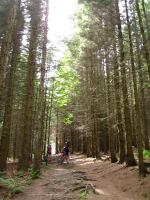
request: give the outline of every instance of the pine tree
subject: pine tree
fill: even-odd
[[[10,49],[12,42],[12,35],[15,21],[16,17],[18,4],[18,0],[12,0],[10,4],[9,5],[9,10],[7,18],[6,23],[5,29],[2,41],[0,53],[0,114],[2,111],[2,107],[4,103],[4,98],[3,100],[4,94],[4,90],[5,74],[8,61],[8,57]]]
[[[31,14],[31,18],[30,27],[31,25],[30,31],[29,48],[29,52],[27,64],[27,70],[26,85],[26,89],[24,102],[23,113],[23,120],[22,135],[21,140],[22,144],[21,149],[21,155],[19,161],[19,168],[22,169],[27,170],[29,167],[31,163],[32,158],[31,151],[32,128],[33,106],[34,84],[36,65],[36,60],[38,40],[41,17],[41,0],[32,0],[31,2],[31,6],[30,10]]]
[[[8,73],[6,78],[7,80],[7,90],[5,108],[4,119],[3,123],[1,140],[0,157],[0,164],[1,162],[0,169],[1,171],[6,169],[7,160],[9,149],[10,140],[12,116],[13,98],[14,80],[14,78],[16,70],[17,63],[19,59],[21,42],[22,35],[21,31],[23,30],[23,18],[20,5],[20,1],[19,4],[16,19],[16,23],[14,27],[13,36],[13,49],[11,61],[11,65]]]

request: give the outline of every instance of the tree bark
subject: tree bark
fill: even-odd
[[[138,149],[139,167],[139,172],[141,175],[145,175],[145,169],[143,159],[143,146],[142,144],[143,140],[142,136],[141,121],[140,106],[139,101],[139,97],[137,87],[137,80],[135,68],[134,56],[133,49],[132,39],[131,30],[130,21],[129,17],[128,10],[127,0],[125,0],[126,15],[127,21],[128,31],[129,39],[130,53],[131,65],[132,71],[133,85],[134,91],[135,107],[136,125],[136,131],[137,139]]]
[[[32,6],[31,19],[31,30],[29,44],[29,52],[27,66],[27,71],[26,86],[26,90],[24,103],[23,116],[23,121],[22,138],[22,143],[21,156],[19,160],[19,168],[24,170],[28,169],[31,163],[32,157],[31,153],[31,148],[32,128],[32,123],[33,107],[33,103],[34,83],[35,76],[36,62],[36,57],[38,38],[39,34],[40,16],[41,18],[40,13],[41,1],[39,0],[32,0],[31,2]]]
[[[113,44],[114,58],[113,68],[114,72],[114,80],[115,94],[116,108],[117,124],[118,129],[119,143],[119,163],[122,164],[125,160],[125,137],[123,125],[123,120],[121,108],[121,98],[120,91],[121,93],[120,88],[120,83],[119,79],[120,81],[119,68],[117,58],[116,45],[115,38]],[[115,37],[115,35],[113,36]]]
[[[23,17],[21,12],[21,8],[18,8],[17,17],[17,22],[14,29],[13,38],[13,50],[12,54],[11,65],[8,74],[7,81],[8,79],[7,86],[7,90],[5,108],[4,119],[3,123],[1,140],[0,157],[0,164],[1,162],[0,169],[1,171],[6,170],[7,159],[9,151],[9,146],[10,140],[12,115],[13,99],[14,81],[14,76],[16,71],[17,63],[19,56],[20,52],[21,40],[22,37],[21,32],[23,29]]]
[[[144,56],[147,64],[149,77],[150,79],[150,55],[148,49],[148,40],[147,40],[143,24],[143,22],[140,9],[139,7],[139,3],[138,0],[135,0],[136,8],[137,13],[139,22],[140,30],[142,37],[143,46],[144,52]]]
[[[44,29],[44,34],[42,52],[42,60],[41,67],[40,72],[41,70],[40,85],[40,89],[38,103],[38,111],[39,115],[37,120],[39,121],[38,124],[38,135],[36,147],[35,153],[34,168],[37,170],[41,169],[40,168],[41,161],[42,157],[43,149],[44,131],[44,126],[45,108],[45,98],[44,100],[45,94],[44,84],[45,74],[45,68],[46,60],[47,46],[47,42],[48,24],[48,19],[49,5],[48,0],[46,0],[45,16]]]
[[[119,9],[118,0],[115,0],[116,15],[118,31],[119,46],[120,56],[120,65],[121,71],[122,89],[123,95],[124,113],[125,126],[126,136],[127,149],[126,162],[127,166],[132,166],[136,164],[136,163],[133,152],[132,145],[132,137],[131,132],[132,134],[131,121],[130,110],[129,106],[128,93],[127,87],[126,74],[125,57],[124,52],[123,39],[121,23],[120,14]]]
[[[141,65],[142,67],[141,56],[139,46],[140,46],[139,41],[139,37],[137,29],[137,25],[135,17],[134,16],[135,30],[135,39],[136,45],[137,61],[137,65],[139,78],[140,92],[140,96],[141,112],[143,124],[143,128],[144,138],[145,149],[149,150],[150,149],[149,140],[149,133],[148,122],[148,118],[146,112],[146,101],[144,89],[144,79],[142,69]]]
[[[18,0],[12,0],[10,4],[10,6],[7,20],[6,25],[6,27],[4,35],[2,42],[0,53],[0,117],[2,111],[3,105],[4,85],[5,76],[5,72],[8,60],[9,51],[12,43],[13,31],[15,21],[16,17],[18,4]]]
[[[107,83],[107,109],[108,107],[107,112],[108,124],[109,140],[109,147],[110,151],[111,161],[113,163],[117,162],[117,160],[115,148],[115,136],[114,131],[112,127],[113,127],[113,116],[111,107],[112,105],[111,96],[110,81],[110,72],[108,60],[107,60],[108,58],[106,57],[106,67],[107,79],[106,77]],[[106,53],[107,55],[107,50]]]
[[[148,43],[148,47],[150,48],[150,27],[147,15],[145,7],[145,3],[144,0],[142,0],[142,7],[144,15],[146,28],[147,29]],[[149,50],[150,50],[150,49],[149,49]]]

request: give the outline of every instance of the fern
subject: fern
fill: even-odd
[[[7,172],[0,171],[0,177],[4,176],[6,173]],[[1,200],[1,199],[0,198],[0,200]]]
[[[24,192],[23,188],[18,186],[18,187],[13,188],[11,192],[13,194],[23,193]]]
[[[1,185],[11,191],[9,192],[12,194],[19,193],[23,192],[23,188],[21,187],[19,182],[18,179],[14,179],[12,178],[8,179],[0,178],[0,183]]]
[[[41,171],[34,169],[36,168],[30,167],[28,170],[31,177],[33,179],[39,178],[40,172]]]
[[[14,184],[12,179],[8,179],[0,178],[0,181],[1,185],[9,189],[11,189],[14,185]]]

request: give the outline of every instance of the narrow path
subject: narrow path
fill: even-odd
[[[16,200],[70,200],[79,199],[79,196],[71,192],[74,184],[75,183],[75,179],[72,175],[72,165],[64,164],[63,165],[51,164],[53,165],[49,167],[49,169],[44,170],[43,175],[30,186],[26,189],[25,193],[20,194],[15,197]]]
[[[122,165],[112,164],[108,161],[103,162],[101,161],[95,161],[91,158],[86,158],[82,155],[72,155],[69,166],[68,164],[59,165],[55,163],[50,164],[47,169],[44,170],[42,175],[39,179],[34,181],[32,185],[28,186],[24,193],[16,195],[14,200],[86,200],[84,199],[93,200],[150,200],[150,177],[143,179],[139,179],[137,173],[137,168],[126,168]]]

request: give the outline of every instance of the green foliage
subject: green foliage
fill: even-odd
[[[65,117],[64,119],[64,123],[67,125],[70,125],[73,121],[73,114],[72,113],[68,113]]]
[[[71,97],[71,95],[74,91],[79,81],[78,81],[76,72],[72,67],[72,63],[71,54],[68,52],[66,52],[66,53],[60,64],[60,66],[56,74],[57,79],[56,77],[54,84],[54,104],[56,108],[62,108],[67,105],[70,101]]]
[[[80,193],[80,200],[86,200],[88,197],[88,192],[86,190],[82,190]]]
[[[144,83],[144,88],[150,88],[150,83],[148,82],[149,83]]]
[[[75,60],[73,59],[73,55],[76,55],[77,57],[77,52],[75,51],[71,52],[69,49],[65,54],[63,58],[60,62],[59,67],[57,71],[55,76],[53,85],[51,86],[53,89],[53,108],[61,110],[63,114],[62,122],[66,124],[66,125],[70,125],[73,121],[73,115],[69,112],[66,109],[66,108],[69,104],[74,96],[75,95],[77,95],[76,89],[79,83],[79,82],[76,69],[75,68]]]
[[[4,176],[6,172],[0,171],[0,177]]]
[[[146,158],[150,158],[150,150],[144,150],[143,153],[143,157]]]
[[[23,193],[24,191],[22,187],[18,186],[18,187],[13,188],[11,193],[14,194]]]
[[[100,3],[105,5],[109,5],[112,1],[113,0],[79,0],[79,3],[89,3],[93,2]]]
[[[28,169],[30,175],[32,179],[36,179],[39,178],[40,172],[40,171],[36,169],[32,166]]]
[[[11,194],[14,194],[23,192],[23,189],[20,185],[19,179],[15,178],[6,179],[2,178],[0,178],[0,184],[4,187],[10,190]]]

